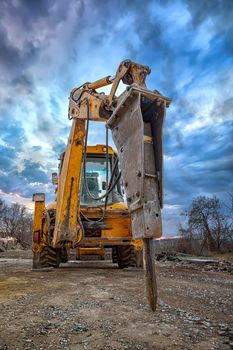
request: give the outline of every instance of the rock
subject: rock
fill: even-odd
[[[226,336],[227,334],[227,332],[225,331],[218,331],[218,334],[221,336]]]
[[[5,252],[6,249],[5,248],[1,243],[0,241],[0,252]]]

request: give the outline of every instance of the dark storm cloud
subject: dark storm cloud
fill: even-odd
[[[192,16],[192,24],[197,27],[204,21],[209,18],[213,19],[217,27],[218,31],[223,31],[230,26],[232,26],[232,17],[231,17],[233,9],[233,4],[231,0],[205,0],[205,2],[201,3],[197,1],[190,0],[186,0],[184,4],[187,4],[188,9]]]
[[[5,192],[16,192],[21,193],[22,189],[26,184],[21,181],[19,172],[18,171],[17,167],[15,164],[15,162],[17,158],[17,153],[15,149],[13,149],[5,148],[1,146],[0,149],[0,182],[0,189],[4,191]]]
[[[1,9],[0,18],[1,22],[0,27],[0,67],[11,71],[6,71],[5,74],[12,77],[18,74],[37,62],[44,47],[46,45],[45,40],[40,39],[42,31],[45,36],[46,41],[50,41],[50,33],[47,38],[46,36],[49,27],[51,32],[51,29],[62,21],[63,21],[66,15],[65,9],[70,6],[64,1],[57,2],[52,0],[50,1],[45,0],[37,1],[24,0],[14,1],[3,1],[1,3]],[[11,40],[6,28],[5,26],[15,28],[14,34]],[[40,25],[40,21],[43,21],[44,25]],[[19,32],[17,35],[17,25],[19,28]],[[21,45],[18,43],[22,41]]]
[[[0,39],[1,37],[0,44],[0,62],[4,64],[6,68],[10,68],[11,66],[15,67],[13,66],[19,61],[20,55],[19,50],[11,46],[9,42],[8,43],[7,34],[5,29],[0,23]]]
[[[183,137],[182,142],[183,145],[182,150],[173,139],[169,145],[166,141],[166,153],[169,159],[165,160],[165,192],[167,195],[166,199],[168,204],[176,203],[187,208],[192,198],[198,195],[203,194],[211,195],[214,193],[225,194],[233,185],[233,143],[232,139],[233,131],[233,123],[230,121],[223,123],[216,128],[203,128],[197,130],[187,137]]]
[[[36,17],[43,17],[47,15],[48,15],[49,9],[53,6],[54,2],[52,0],[48,2],[47,0],[34,1],[28,0],[20,0],[19,3],[20,4],[19,8],[22,15],[22,19],[27,23],[31,21]],[[12,6],[10,10],[13,10],[14,6],[13,8]],[[6,3],[10,4],[9,3],[8,0]],[[17,10],[16,8],[16,13],[14,14],[17,14]]]
[[[36,188],[43,192],[52,165],[55,169],[59,153],[65,148],[70,125],[67,119],[67,99],[70,89],[90,79],[97,79],[108,74],[112,74],[121,60],[128,58],[150,66],[152,71],[148,79],[148,87],[152,89],[156,88],[173,99],[171,107],[167,112],[165,127],[165,198],[167,221],[173,224],[178,208],[187,207],[194,196],[202,194],[210,195],[214,194],[221,195],[232,185],[232,138],[233,102],[232,98],[233,80],[232,75],[233,53],[233,4],[232,0],[182,1],[101,0],[41,1],[2,1],[0,19],[0,66],[1,70],[0,83],[0,117],[1,147],[0,158],[1,170],[5,172],[0,177],[0,189],[6,191],[15,191],[29,197],[35,189],[33,183],[42,183]],[[99,125],[90,129],[89,143],[105,143],[104,131]]]
[[[8,172],[10,171],[12,167],[12,163],[16,157],[17,156],[16,151],[14,148],[10,148],[6,147],[0,145],[0,170],[4,172]]]
[[[11,84],[11,85],[15,90],[16,88],[17,93],[24,95],[28,95],[33,94],[34,90],[34,82],[32,77],[28,74],[22,74],[12,79]]]
[[[26,185],[26,184],[21,182],[19,179],[17,171],[15,172],[11,170],[7,175],[1,175],[0,182],[1,190],[4,190],[2,191],[7,193],[11,192],[15,192],[21,194],[23,187],[21,187]]]
[[[6,192],[16,192],[20,194],[24,193],[25,189],[31,182],[46,183],[48,182],[48,177],[41,164],[28,160],[21,160],[19,164],[18,158],[21,152],[22,152],[22,148],[27,141],[22,127],[18,122],[18,124],[9,122],[9,118],[4,118],[0,124],[0,132],[1,138],[4,143],[2,146],[0,143],[0,189]],[[41,150],[41,146],[35,146],[31,149],[36,152]],[[23,168],[23,170],[19,169]]]
[[[55,2],[56,1],[50,0],[51,1],[44,0],[36,1],[26,0],[12,1],[4,0],[1,2],[2,14],[9,14],[13,17],[18,18],[19,16],[24,25],[27,29],[31,29],[30,25],[33,22],[37,19],[47,17],[51,9]]]
[[[188,8],[192,16],[192,23],[194,27],[197,27],[207,19],[211,19],[214,23],[216,30],[216,34],[219,38],[221,35],[225,46],[225,49],[228,54],[233,54],[233,44],[232,40],[233,34],[233,24],[232,20],[233,6],[233,2],[230,0],[208,0],[203,2],[188,0],[187,1]]]
[[[23,178],[27,180],[27,182],[34,182],[47,183],[48,181],[48,177],[46,173],[39,163],[27,160],[24,160],[24,169],[20,174]]]
[[[9,192],[17,188],[19,192],[20,186],[19,174],[16,165],[17,158],[21,149],[24,137],[24,132],[21,126],[14,123],[9,122],[8,118],[4,118],[0,124],[0,135],[3,143],[0,147],[0,189],[4,191]]]
[[[32,193],[36,192],[35,191],[35,187],[30,187],[30,183],[31,184],[37,183],[37,189],[41,187],[43,188],[43,191],[45,191],[42,185],[48,183],[49,179],[47,174],[41,166],[40,164],[32,161],[26,160],[23,161],[23,170],[19,171],[15,165],[12,163],[15,158],[15,154],[8,149],[2,150],[0,147],[0,151],[4,151],[4,157],[0,158],[0,169],[5,172],[0,176],[0,188],[5,192],[14,192],[19,194],[23,196],[27,196],[31,197]],[[5,162],[2,167],[1,161]]]
[[[6,31],[0,23],[0,65],[1,69],[11,70],[8,73],[10,77],[12,73],[16,74],[19,73],[29,65],[30,65],[32,61],[37,57],[38,49],[31,43],[27,43],[22,51],[20,49],[11,45],[7,37]]]

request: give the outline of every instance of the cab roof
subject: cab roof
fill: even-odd
[[[87,146],[87,153],[90,154],[106,154],[106,145],[100,144],[96,144],[98,145]],[[117,155],[117,151],[115,150],[110,146],[108,146],[108,153],[112,155]],[[64,151],[60,153],[60,157],[59,158],[60,160],[63,159],[66,149],[64,149]]]
[[[100,154],[106,154],[106,145],[100,144],[96,144],[98,145],[88,146],[87,147],[87,153]],[[110,146],[108,146],[108,153],[111,154],[117,154],[117,152]]]

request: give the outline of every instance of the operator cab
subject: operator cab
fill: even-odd
[[[88,150],[86,162],[86,185],[83,171],[82,170],[81,191],[81,195],[80,202],[81,206],[96,207],[103,206],[107,204],[111,204],[119,202],[124,202],[120,182],[120,178],[116,185],[106,198],[106,197],[96,200],[93,198],[98,198],[104,196],[106,193],[110,184],[111,176],[112,178],[111,184],[116,181],[119,174],[119,170],[118,165],[115,165],[118,159],[116,154],[109,146],[109,153],[108,168],[106,161],[106,147],[101,145],[101,147],[104,151],[104,153],[91,153],[95,150],[90,149],[96,146],[88,146]],[[86,188],[87,185],[91,196],[89,194]],[[108,170],[108,176],[106,175]]]
[[[97,145],[95,146],[87,146],[86,168],[86,186],[85,184],[84,172],[82,171],[80,202],[81,207],[100,207],[109,204],[124,202],[121,184],[119,179],[116,185],[113,189],[108,196],[98,200],[93,199],[92,197],[97,198],[101,197],[105,195],[107,191],[109,186],[116,181],[119,175],[119,168],[117,163],[118,161],[117,153],[109,145],[108,168],[106,161],[106,145]],[[59,174],[61,174],[65,152],[64,150],[60,155]],[[86,188],[87,184],[91,197]],[[111,176],[113,178],[110,185]],[[107,174],[107,167],[108,169],[108,177]]]

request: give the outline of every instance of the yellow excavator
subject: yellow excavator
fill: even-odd
[[[41,193],[33,194],[35,204],[33,242],[33,268],[58,267],[60,263],[68,261],[68,252],[70,248],[76,248],[79,254],[98,254],[103,257],[104,248],[112,248],[112,259],[121,268],[141,265],[141,253],[142,249],[149,303],[152,311],[156,310],[157,293],[153,247],[153,238],[158,238],[162,236],[161,210],[163,203],[163,148],[162,135],[165,112],[171,100],[160,94],[157,90],[151,91],[146,86],[146,78],[150,71],[150,67],[126,60],[120,64],[114,77],[108,76],[92,83],[88,82],[71,91],[69,102],[68,117],[73,121],[66,149],[60,156],[59,174],[53,174],[53,182],[56,186],[56,202],[45,207],[45,195]],[[106,136],[105,145],[88,146],[88,135],[90,121],[105,123]],[[117,97],[116,93],[118,86],[121,81],[127,86],[124,92]],[[109,129],[111,130],[113,140],[117,149],[117,153],[109,145]],[[109,96],[96,90],[111,84]]]

